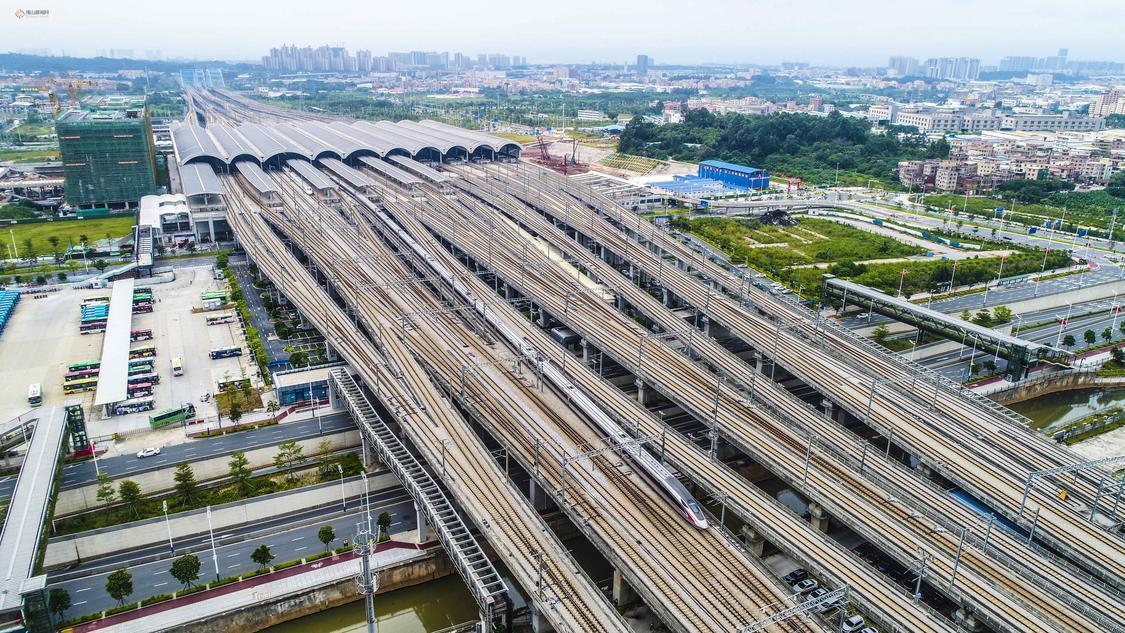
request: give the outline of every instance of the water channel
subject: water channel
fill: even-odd
[[[1117,407],[1125,407],[1125,389],[1088,389],[1049,394],[1010,405],[1011,409],[1031,419],[1033,428],[1053,431],[1085,417]]]

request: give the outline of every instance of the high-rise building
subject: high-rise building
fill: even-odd
[[[1038,63],[1038,59],[1034,57],[1024,56],[1009,56],[1001,58],[998,68],[999,71],[1019,72],[1032,70]]]
[[[79,109],[66,111],[57,118],[56,127],[65,177],[64,191],[66,199],[71,205],[82,208],[120,208],[135,207],[141,197],[156,192],[156,160],[150,116],[143,98],[124,96],[98,96],[85,99]]]
[[[647,76],[648,71],[651,60],[648,55],[640,54],[636,56],[635,74],[639,77],[643,77]]]
[[[1089,109],[1089,115],[1097,117],[1102,117],[1114,114],[1125,114],[1125,91],[1120,88],[1112,88],[1097,97]]]
[[[937,79],[958,80],[975,80],[979,77],[980,69],[980,60],[976,58],[957,58],[946,57],[927,59],[924,64],[924,76]]]
[[[918,61],[916,58],[904,56],[891,56],[888,62],[888,74],[899,77],[903,77],[915,75],[918,71]]]

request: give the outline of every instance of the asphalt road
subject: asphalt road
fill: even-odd
[[[138,459],[135,454],[121,455],[98,460],[97,468],[108,473],[114,478],[126,477],[139,472],[174,466],[181,462],[192,462],[230,453],[237,450],[245,450],[274,445],[286,440],[298,440],[321,435],[316,418],[295,422],[285,423],[211,438],[195,440],[163,447],[159,455]],[[97,474],[93,460],[66,465],[63,469],[61,488],[66,489],[95,483]],[[347,414],[339,413],[320,417],[324,433],[331,434],[354,428],[354,423]],[[0,480],[0,498],[10,497],[17,477],[12,475]]]
[[[177,543],[177,555],[187,553],[187,549],[199,548],[193,553],[201,559],[200,581],[204,582],[215,578],[216,559],[220,578],[258,570],[258,565],[251,560],[251,552],[262,544],[268,544],[278,563],[325,551],[317,536],[318,530],[325,525],[332,525],[338,538],[330,544],[335,547],[342,545],[344,537],[353,540],[357,524],[364,519],[364,513],[350,502],[347,515],[279,531],[276,526],[294,522],[304,513],[297,513],[278,520],[272,530],[268,524],[258,524],[216,535],[215,559],[211,555],[208,538],[198,538]],[[55,582],[49,579],[49,588],[64,588],[71,594],[72,606],[65,616],[73,617],[114,607],[118,603],[105,592],[106,576],[112,572],[111,568],[88,576]],[[128,568],[133,576],[134,593],[127,600],[135,601],[163,593],[170,593],[182,587],[170,574],[169,569],[174,558],[166,558],[158,561],[133,565]],[[392,518],[390,533],[415,529],[413,503],[400,487],[371,495],[371,511],[373,527],[379,513],[388,512]],[[246,539],[225,545],[223,541],[240,536]]]

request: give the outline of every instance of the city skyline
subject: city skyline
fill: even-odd
[[[885,65],[888,54],[921,58],[979,57],[984,65],[996,65],[1002,57],[1047,55],[1059,48],[1070,48],[1070,59],[1125,61],[1125,44],[1113,32],[1125,16],[1121,3],[1101,0],[1063,7],[1045,2],[1009,4],[972,5],[973,17],[966,20],[967,3],[958,0],[936,3],[922,28],[913,16],[886,13],[884,3],[869,0],[850,4],[845,12],[822,0],[799,1],[780,15],[771,12],[768,25],[762,18],[762,2],[717,2],[702,10],[669,3],[628,0],[612,5],[576,0],[571,14],[597,16],[597,20],[582,20],[569,30],[550,28],[561,24],[556,13],[504,0],[482,5],[436,0],[423,15],[414,6],[390,5],[373,6],[344,0],[327,0],[314,11],[292,0],[275,0],[267,12],[261,3],[227,4],[204,0],[182,10],[179,5],[156,5],[138,13],[119,0],[96,3],[66,2],[50,7],[48,17],[15,18],[17,6],[6,3],[2,15],[10,22],[4,33],[8,50],[42,50],[86,57],[101,51],[126,50],[150,57],[257,61],[280,42],[317,46],[325,44],[356,50],[398,50],[501,51],[526,57],[531,64],[633,63],[641,51],[666,64],[775,64],[789,60],[822,65],[875,67]],[[116,17],[93,32],[87,28],[109,12]]]

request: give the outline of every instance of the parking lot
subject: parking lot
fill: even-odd
[[[5,385],[0,401],[0,414],[9,419],[28,410],[27,386],[36,382],[42,383],[44,406],[55,406],[77,397],[87,405],[88,430],[94,438],[149,429],[148,412],[106,417],[99,407],[93,406],[95,392],[66,395],[62,390],[62,379],[69,363],[100,360],[104,334],[79,334],[79,307],[84,298],[110,295],[110,288],[89,290],[64,289],[39,300],[28,296],[22,300],[0,342],[0,358],[21,361],[0,363],[0,382]],[[194,404],[199,417],[213,417],[218,413],[213,400],[204,401],[202,397],[215,391],[217,381],[257,375],[246,355],[215,360],[209,359],[209,351],[215,347],[246,346],[237,323],[206,326],[206,312],[192,312],[201,306],[200,293],[226,287],[223,281],[213,279],[210,265],[176,268],[176,279],[172,282],[151,284],[154,301],[152,313],[133,315],[131,330],[152,329],[154,339],[132,344],[132,348],[150,344],[156,347],[154,370],[161,377],[154,393],[157,412],[187,402]],[[171,361],[175,356],[182,359],[183,376],[172,376]],[[138,288],[147,286],[145,279],[138,279]]]

